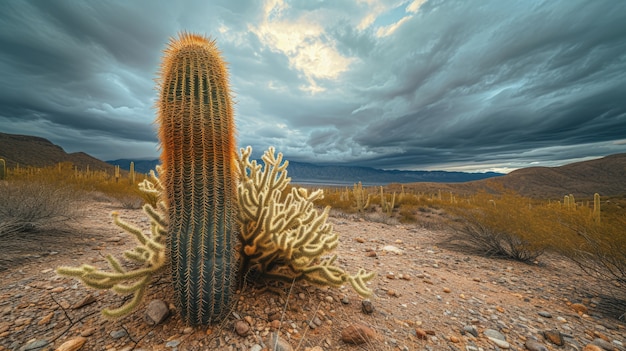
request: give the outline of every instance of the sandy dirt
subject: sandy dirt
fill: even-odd
[[[57,276],[53,268],[63,265],[77,266],[85,262],[105,269],[105,254],[119,255],[134,246],[133,238],[111,223],[110,211],[118,210],[124,220],[147,228],[149,222],[140,210],[121,209],[115,203],[92,201],[84,206],[84,216],[67,228],[5,238],[0,245],[0,350],[54,350],[69,341],[86,340],[81,350],[253,350],[270,349],[269,337],[277,334],[293,350],[496,350],[500,349],[525,350],[528,340],[537,340],[537,350],[581,350],[590,343],[601,344],[607,349],[621,350],[626,343],[624,322],[618,318],[626,309],[623,301],[613,300],[611,292],[589,278],[568,261],[550,254],[542,255],[534,265],[479,256],[450,241],[450,230],[432,218],[413,225],[386,224],[335,212],[329,220],[340,237],[338,265],[353,273],[360,267],[375,271],[378,276],[371,282],[373,314],[363,312],[363,300],[349,286],[333,289],[298,283],[291,285],[254,281],[243,288],[232,314],[220,325],[193,328],[185,326],[176,314],[167,273],[154,281],[144,302],[133,314],[118,320],[107,320],[98,313],[104,307],[121,305],[124,298],[111,293],[86,288],[74,280]],[[149,326],[145,320],[146,305],[156,298],[170,304],[171,316],[159,325]],[[364,344],[354,345],[342,341],[342,332],[352,324],[361,324],[373,329],[375,335]],[[241,336],[233,328],[238,319],[249,326],[251,331]],[[544,332],[553,332],[565,345],[558,346],[544,336]],[[75,308],[87,298],[88,305]]]

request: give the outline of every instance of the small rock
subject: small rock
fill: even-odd
[[[450,336],[449,339],[451,342],[455,343],[459,343],[460,341],[458,337],[454,336]]]
[[[573,304],[569,306],[575,311],[580,314],[587,314],[588,312],[588,308],[584,305],[580,303],[573,303]]]
[[[361,344],[369,342],[376,337],[376,332],[372,329],[364,325],[360,324],[353,324],[343,329],[341,336],[342,341],[346,343],[355,344]]]
[[[367,251],[366,253],[366,257],[377,257],[377,253],[374,251]]]
[[[54,312],[51,312],[45,316],[37,323],[40,327],[42,325],[47,325],[51,321],[54,316]]]
[[[475,337],[478,337],[478,333],[477,329],[473,326],[469,325],[467,325],[463,327],[463,332],[466,332],[470,334]]]
[[[428,337],[426,331],[420,328],[415,328],[416,337],[421,340],[427,340]]]
[[[127,334],[126,330],[122,329],[119,330],[110,332],[110,336],[114,339],[119,339],[127,335]]]
[[[175,348],[179,346],[181,342],[180,340],[171,340],[166,343],[165,346],[171,348]]]
[[[270,350],[277,351],[293,351],[293,349],[291,345],[290,344],[275,333],[271,333],[269,340],[267,342],[267,346],[268,346]]]
[[[530,339],[526,341],[525,346],[529,351],[548,351],[548,349],[542,344],[534,340]]]
[[[264,348],[262,346],[258,344],[255,344],[250,347],[249,351],[260,351]]]
[[[545,311],[539,311],[538,313],[541,317],[548,318],[552,318],[552,316],[549,312]]]
[[[75,351],[81,349],[84,344],[88,340],[84,337],[79,336],[71,339],[65,342],[58,347],[55,351]]]
[[[151,301],[148,305],[145,312],[145,320],[147,324],[152,326],[160,324],[162,322],[169,316],[170,312],[168,304],[161,300],[156,299]]]
[[[354,239],[356,240],[355,241],[359,243],[365,243],[366,240],[364,238],[358,237]]]
[[[583,349],[583,351],[604,351],[601,347],[591,344],[587,344]]]
[[[350,303],[350,301],[348,297],[346,296],[344,296],[341,300],[342,304],[346,304],[346,305]]]
[[[483,332],[483,333],[486,337],[501,340],[506,340],[505,336],[499,332],[493,329],[485,329]]]
[[[248,335],[250,331],[250,325],[245,321],[241,320],[237,320],[234,324],[234,328],[236,332],[239,336],[244,337]]]
[[[366,314],[372,314],[374,311],[374,307],[371,301],[367,300],[363,300],[362,303],[362,312]]]
[[[445,293],[450,293],[451,291],[449,288],[445,287],[443,289],[444,294]]]
[[[550,330],[542,332],[545,339],[558,346],[560,346],[564,345],[564,340],[562,335],[559,331],[555,330]]]
[[[187,327],[183,329],[183,334],[189,334],[193,333],[194,329],[191,327]]]
[[[96,330],[95,328],[91,327],[92,328],[88,328],[82,331],[80,335],[83,337],[88,337],[94,334]]]
[[[510,344],[507,341],[490,337],[488,337],[489,340],[497,346],[503,349],[508,349],[510,348]]]
[[[79,309],[92,303],[96,302],[96,300],[94,296],[90,294],[89,294],[79,302],[75,304],[70,308],[75,309]]]
[[[41,339],[43,340],[35,340],[28,343],[20,348],[19,351],[26,351],[37,350],[49,345],[49,341]]]
[[[279,329],[281,326],[281,321],[279,319],[275,319],[270,322],[270,327],[275,330]]]
[[[605,340],[600,338],[597,338],[593,340],[590,345],[594,345],[599,347],[605,350],[612,351],[614,348],[614,346],[609,342]]]

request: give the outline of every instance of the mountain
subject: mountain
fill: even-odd
[[[35,167],[43,167],[52,166],[61,162],[70,162],[82,169],[86,169],[88,164],[91,170],[112,170],[114,167],[106,163],[83,152],[67,153],[59,146],[54,144],[45,138],[31,136],[0,133],[0,158],[4,159],[7,167],[14,168],[18,164],[22,167],[30,166]]]
[[[449,183],[464,182],[500,176],[503,174],[493,172],[481,173],[448,172],[442,171],[402,171],[394,170],[390,171],[364,167],[342,166],[322,166],[313,164],[289,161],[288,174],[293,183],[312,185],[337,185],[348,186],[360,181],[367,186],[388,184],[394,182],[402,183],[419,182],[442,182]],[[142,173],[146,173],[155,168],[161,161],[156,160],[135,160],[135,170]],[[114,165],[119,165],[121,169],[129,170],[131,159],[119,159],[105,162]]]

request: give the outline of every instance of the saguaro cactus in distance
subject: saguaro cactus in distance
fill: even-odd
[[[230,92],[226,66],[214,41],[198,35],[181,33],[178,38],[172,38],[165,51],[158,82],[160,99],[157,103],[157,120],[162,151],[161,157],[162,169],[160,176],[164,189],[165,202],[168,209],[168,246],[177,306],[184,321],[191,324],[207,324],[224,317],[233,301],[238,282],[240,258],[236,246],[238,242],[236,148],[232,100]]]

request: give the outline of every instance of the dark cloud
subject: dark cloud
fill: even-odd
[[[191,1],[79,2],[63,1],[7,1],[0,6],[0,131],[43,136],[71,151],[85,151],[103,159],[158,156],[153,105],[156,95],[154,82],[162,52],[169,37],[183,30],[215,36],[229,65],[236,104],[239,145],[252,145],[258,154],[272,144],[292,160],[409,169],[510,169],[538,164],[551,165],[626,151],[626,3],[608,0],[590,1],[562,0],[527,2],[426,0],[415,13],[405,11],[411,0],[390,6],[390,2],[291,1],[270,9],[265,1]]]

